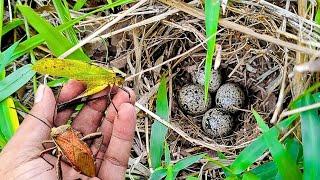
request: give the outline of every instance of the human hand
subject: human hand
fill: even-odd
[[[96,159],[97,175],[94,179],[123,179],[126,171],[134,134],[136,120],[136,116],[134,106],[135,96],[132,90],[127,88],[130,94],[120,89],[113,90],[116,94],[112,100],[118,111],[118,113],[112,104],[110,104],[108,98],[102,98],[88,102],[73,120],[72,125],[73,129],[78,131],[85,135],[98,131],[102,131],[103,137],[102,143],[95,140],[91,147],[93,154],[97,154]],[[56,165],[57,158],[51,155],[45,154],[42,159],[39,154],[44,150],[41,144],[44,140],[49,140],[51,129],[42,122],[34,117],[27,115],[18,130],[2,151],[0,155],[0,169],[1,179],[57,179],[56,169],[51,167]],[[53,119],[55,112],[56,100],[50,88],[41,84],[38,89],[35,99],[35,103],[30,113],[52,125],[59,126],[65,124],[73,112],[71,109],[67,109],[57,114],[54,122]],[[84,85],[77,81],[70,80],[62,89],[58,99],[59,103],[68,101],[76,97],[85,90]],[[63,179],[89,179],[89,177],[82,175],[67,164],[67,163],[61,162]],[[92,96],[98,97],[110,92],[109,88]],[[103,113],[107,110],[106,115]]]

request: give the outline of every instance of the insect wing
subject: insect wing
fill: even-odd
[[[78,136],[77,137],[76,132],[71,129],[70,129],[54,138],[55,141],[57,145],[61,150],[63,154],[68,160],[75,168],[75,169],[80,171],[84,174],[91,177],[95,176],[95,168],[93,156],[91,151],[87,144],[80,140]]]

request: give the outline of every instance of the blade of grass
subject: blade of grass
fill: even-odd
[[[180,171],[199,161],[201,159],[206,155],[204,152],[203,154],[195,155],[190,156],[182,159],[177,162],[173,167],[174,173],[173,179],[175,179],[179,172]]]
[[[252,173],[248,172],[247,172],[243,174],[242,180],[260,180],[260,178],[256,175]]]
[[[174,177],[174,173],[173,164],[169,164],[166,168],[167,169],[166,176],[166,180],[174,180],[175,178]]]
[[[52,52],[56,57],[60,56],[62,54],[73,46],[66,38],[49,23],[41,17],[36,13],[30,7],[23,5],[17,5],[17,7],[22,14],[28,21],[29,24],[44,38],[47,43],[47,45]],[[86,61],[90,61],[89,57],[84,53],[80,50],[78,49],[68,56],[67,58],[72,59]]]
[[[85,5],[87,0],[77,0],[76,4],[74,5],[73,10],[78,11]]]
[[[156,120],[152,125],[151,129],[150,144],[150,156],[152,168],[155,169],[161,166],[161,161],[163,154],[164,144],[165,140],[168,130],[168,128]],[[158,91],[156,105],[156,114],[160,116],[163,119],[169,121],[169,111],[167,93],[166,78],[162,77]]]
[[[22,19],[14,19],[8,23],[3,27],[2,32],[2,36],[6,34],[17,27],[21,25],[23,25],[23,23],[24,23]]]
[[[31,63],[18,69],[9,75],[4,79],[0,81],[0,101],[2,101],[9,96],[15,92],[31,79],[35,74],[35,73],[32,69]]]
[[[320,133],[320,118],[318,114],[318,109],[314,109],[312,110],[306,111],[301,113],[301,123],[302,141],[304,152],[303,150],[304,164],[303,162],[304,168],[304,179],[316,179],[320,177],[320,162],[316,159],[319,159],[320,145],[320,139],[319,141]],[[301,103],[301,107],[304,106],[311,104],[315,102],[314,98],[309,94],[308,94],[302,99]]]
[[[11,59],[11,57],[14,52],[16,48],[19,44],[19,42],[15,42],[14,44],[10,46],[10,47],[0,54],[0,72],[6,69],[5,68],[5,67],[12,62]]]
[[[273,162],[269,162],[265,163],[251,170],[250,172],[256,175],[262,179],[275,179],[276,175],[277,175],[278,171],[276,164]]]
[[[214,54],[215,50],[216,38],[215,34],[217,33],[220,9],[220,0],[206,0],[205,3],[205,18],[206,34],[207,38],[211,37],[211,38],[207,43],[207,51],[205,65],[205,101],[207,101],[208,93],[209,89],[209,85],[211,77],[212,65],[212,61]]]
[[[70,12],[68,8],[67,3],[65,0],[61,1],[62,0],[53,0],[53,3],[56,10],[58,14],[60,20],[62,24],[65,23],[69,22],[71,19],[71,17]],[[65,31],[67,37],[72,43],[72,45],[74,45],[78,43],[78,39],[76,34],[73,28],[71,26],[69,29],[68,27]],[[80,47],[79,49],[82,51],[82,50]]]
[[[267,149],[268,148],[264,141],[265,134],[262,134],[254,141],[241,152],[230,166],[231,171],[235,174],[239,174],[243,172],[259,158]],[[280,134],[280,130],[284,129],[288,127],[292,124],[292,122],[296,120],[298,117],[296,114],[285,119],[267,131],[272,134],[276,134],[277,136]]]
[[[265,123],[261,116],[254,110],[252,110],[252,112],[261,130],[265,136],[263,137],[264,141],[268,147],[275,163],[277,165],[278,171],[283,179],[289,179],[287,180],[297,179],[301,179],[302,177],[301,173],[299,170],[297,165],[288,152],[280,142],[278,139],[278,135],[269,131],[269,128]]]
[[[25,54],[31,52],[29,51],[35,48],[46,40],[40,35],[36,35],[20,43],[18,47],[17,47],[13,56],[12,57],[12,61],[20,57]],[[99,12],[121,5],[127,4],[132,2],[135,0],[118,0],[112,4],[106,5],[98,9],[85,14],[74,19],[55,28],[57,30],[60,32],[61,32],[72,26],[80,21],[93,14]]]
[[[159,180],[165,177],[166,175],[167,169],[162,167],[158,168],[151,174],[150,179],[151,180]]]
[[[117,6],[127,4],[135,1],[133,0],[119,0],[111,4],[105,5],[98,9],[85,14],[68,22],[57,27],[55,28],[60,32],[61,32],[72,26],[85,18],[95,13],[103,11]],[[20,43],[12,57],[13,61],[14,60],[23,55],[30,52],[30,50],[34,49],[35,48],[39,45],[45,41],[43,37],[39,35],[36,35],[25,41]]]
[[[11,138],[18,127],[19,123],[17,115],[17,112],[9,107],[14,107],[13,99],[5,97],[7,98],[3,98],[3,102],[1,99],[0,102],[0,147],[3,148],[10,138]],[[1,48],[1,42],[3,31],[3,24],[4,4],[4,0],[0,1],[0,50]],[[11,54],[9,49],[6,53],[1,53],[0,60],[1,63],[5,64],[7,60],[6,59],[11,56],[13,55]],[[0,83],[5,77],[5,70],[1,70],[4,68],[0,68]],[[0,95],[2,95],[1,91],[0,90]]]
[[[164,150],[165,160],[165,165],[168,166],[171,162],[170,151],[169,146],[167,142],[165,142]]]

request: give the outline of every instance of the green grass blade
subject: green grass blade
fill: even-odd
[[[174,180],[175,179],[174,175],[174,171],[173,166],[174,165],[170,164],[167,166],[166,179],[167,180]]]
[[[248,172],[247,172],[243,174],[242,180],[260,180],[260,178],[256,175],[252,173]]]
[[[156,169],[157,168],[161,166],[161,161],[163,154],[164,144],[165,140],[168,130],[168,128],[156,120],[152,125],[151,129],[150,150],[150,156],[152,168]],[[160,116],[163,119],[169,121],[169,109],[168,104],[166,79],[163,77],[161,80],[160,85],[158,91],[156,105],[156,114]]]
[[[13,136],[19,125],[18,117],[15,109],[9,108],[11,107],[15,107],[12,98],[8,98],[6,99],[0,103],[0,114],[3,115],[5,115],[0,117],[0,129],[5,138],[6,142],[9,141],[12,136]]]
[[[76,4],[74,5],[73,10],[78,11],[86,4],[87,0],[77,0]]]
[[[17,27],[21,25],[23,25],[23,23],[24,23],[22,19],[13,19],[13,20],[6,24],[2,29],[2,36],[6,34]]]
[[[186,180],[199,180],[199,178],[198,177],[188,176],[187,176]]]
[[[18,127],[19,123],[16,110],[10,108],[10,107],[14,107],[13,99],[9,98],[6,97],[1,100],[0,101],[0,145],[1,149],[2,149],[10,138],[11,138]],[[4,1],[2,0],[0,3],[0,45],[1,47],[1,42],[3,31],[3,23],[4,5]],[[9,51],[12,49],[8,48],[6,52],[2,53],[1,54],[0,63],[6,64],[7,62],[8,57],[12,56],[11,52]],[[5,69],[4,71],[1,67],[0,74],[0,83],[5,77]],[[0,95],[1,97],[2,93],[0,90]],[[1,82],[0,84],[0,89],[1,87]],[[13,47],[14,45],[10,46]]]
[[[174,171],[174,178],[178,175],[179,171],[183,170],[184,169],[197,162],[205,156],[207,154],[203,153],[205,154],[194,155],[184,158],[180,160],[175,164],[174,165],[173,167]]]
[[[150,179],[151,180],[159,180],[165,177],[166,175],[167,169],[162,167],[158,168],[151,174]]]
[[[56,10],[58,14],[59,18],[61,22],[61,24],[66,23],[70,21],[71,21],[71,17],[70,12],[68,8],[67,3],[65,0],[61,1],[62,0],[53,0],[53,3]],[[65,31],[67,37],[72,43],[74,45],[78,43],[78,39],[76,34],[73,28],[71,26],[69,29],[68,27]],[[79,48],[80,50],[82,49],[80,48]]]
[[[317,9],[315,18],[315,22],[318,24],[320,24],[320,0],[317,0]]]
[[[5,68],[8,64],[12,62],[11,59],[11,57],[14,52],[14,51],[19,44],[19,42],[15,42],[14,44],[10,46],[10,47],[0,54],[0,72],[4,70],[5,70]]]
[[[165,142],[164,150],[165,160],[165,164],[168,165],[171,163],[170,151],[168,143]]]
[[[57,57],[64,53],[66,51],[70,49],[73,45],[58,31],[49,23],[41,17],[36,13],[30,7],[23,5],[17,5],[17,7],[22,14],[28,21],[29,24],[44,38],[47,43],[47,45],[54,55]],[[66,58],[85,61],[90,61],[89,57],[84,53],[80,50],[78,49],[73,53]]]
[[[273,162],[269,162],[265,163],[251,170],[250,172],[256,175],[262,179],[275,179],[276,175],[277,175],[278,171],[276,164]]]
[[[302,177],[301,173],[299,170],[297,165],[288,152],[280,142],[278,139],[278,135],[267,130],[269,129],[260,115],[254,110],[252,110],[256,120],[261,130],[265,136],[263,136],[264,141],[265,143],[268,147],[275,163],[277,165],[278,171],[283,179],[288,180],[297,179],[301,179]]]
[[[30,80],[35,74],[35,73],[32,69],[31,63],[18,69],[9,75],[4,79],[0,81],[0,101],[2,101],[9,96],[15,92]]]
[[[302,141],[304,152],[303,150],[304,164],[304,179],[318,179],[320,176],[320,163],[319,159],[320,145],[320,118],[318,113],[318,109],[314,109],[312,110],[306,111],[301,113],[301,123]],[[302,99],[301,103],[301,107],[304,106],[312,104],[315,102],[313,97],[309,94],[308,94]]]
[[[251,165],[266,151],[268,147],[267,146],[264,142],[264,138],[265,134],[262,134],[253,142],[248,146],[241,152],[230,166],[231,171],[235,174],[239,174],[245,171]],[[279,123],[275,126],[268,130],[267,132],[278,135],[280,134],[280,130],[289,127],[290,124],[298,118],[298,117],[299,116],[295,115],[287,118]]]
[[[207,51],[205,65],[205,100],[207,101],[209,87],[209,83],[211,78],[212,64],[213,57],[215,52],[216,36],[218,25],[220,9],[220,0],[206,0],[205,3],[205,18],[206,34],[207,38],[211,37],[210,38],[207,43]]]
[[[75,24],[87,17],[95,13],[107,10],[108,9],[118,6],[134,2],[134,0],[119,0],[111,4],[110,4],[103,6],[100,8],[91,12],[87,13],[72,20],[55,28],[57,30],[60,32],[61,32],[71,27]],[[43,37],[39,35],[35,35],[29,39],[20,43],[18,47],[16,48],[15,52],[12,57],[12,61],[20,57],[29,52],[45,41]]]

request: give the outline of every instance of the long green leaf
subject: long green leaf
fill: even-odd
[[[3,148],[10,138],[11,138],[18,127],[19,123],[17,115],[17,112],[9,107],[14,107],[13,99],[9,98],[5,99],[5,97],[3,101],[0,100],[0,147]],[[2,0],[0,3],[0,48],[1,46],[1,42],[3,31],[3,21],[4,5],[4,1]],[[8,63],[6,62],[9,56],[10,58],[12,55],[9,48],[5,53],[1,53],[0,57],[0,63],[3,64]],[[5,70],[2,69],[4,68],[0,68],[0,83],[5,77]],[[0,92],[0,97],[2,94],[0,90]],[[14,46],[13,44],[11,47]]]
[[[278,171],[283,179],[288,180],[297,179],[301,179],[302,177],[301,173],[299,170],[297,165],[288,152],[280,142],[278,139],[278,135],[267,130],[269,129],[260,115],[254,110],[253,109],[253,113],[258,124],[260,128],[265,136],[263,137],[264,141],[268,147],[276,165],[277,165]]]
[[[156,120],[152,125],[151,129],[150,152],[151,164],[154,169],[155,169],[161,166],[161,159],[163,155],[164,144],[165,140],[168,130],[168,128]],[[167,93],[166,79],[162,77],[158,91],[156,105],[156,113],[163,119],[169,121],[169,111]]]
[[[32,68],[31,64],[30,64],[23,66],[24,67],[18,69],[9,75],[4,79],[1,81],[0,82],[0,101],[2,101],[9,96],[15,92],[31,79],[35,74],[35,73],[32,69]]]
[[[89,16],[95,13],[103,11],[117,6],[134,2],[134,0],[119,0],[111,4],[110,4],[103,6],[100,8],[91,12],[87,13],[57,27],[55,29],[61,33],[63,31],[71,27],[75,24]],[[15,52],[12,57],[12,61],[20,57],[29,52],[45,41],[45,40],[42,36],[38,35],[36,35],[20,43],[18,47],[16,48]]]
[[[256,175],[262,179],[266,179],[270,180],[275,179],[275,177],[277,174],[278,170],[276,164],[273,162],[269,162],[265,163],[251,170],[250,172]]]
[[[304,164],[304,179],[308,180],[311,179],[318,179],[320,176],[320,163],[319,159],[320,145],[320,118],[318,113],[318,109],[315,109],[307,111],[301,113],[301,120],[302,142],[303,146],[304,152],[303,150]],[[302,99],[301,106],[304,106],[312,104],[315,102],[313,97],[309,94],[308,94]]]
[[[78,11],[84,6],[87,0],[77,0],[76,4],[74,5],[73,10]]]
[[[9,141],[12,136],[13,136],[19,125],[18,117],[15,109],[10,108],[13,107],[14,107],[14,103],[12,99],[13,98],[8,98],[6,99],[0,103],[0,114],[5,116],[0,117],[0,128],[1,132],[5,138],[6,142]]]
[[[207,154],[203,153],[205,154],[194,155],[184,158],[180,160],[175,164],[174,164],[173,168],[174,172],[174,178],[176,177],[179,172],[180,171],[184,169],[197,162],[205,156]]]
[[[158,168],[151,174],[150,179],[151,180],[159,180],[165,177],[166,175],[167,169],[162,167]]]
[[[53,3],[58,14],[60,20],[62,24],[71,21],[71,17],[70,12],[68,8],[67,3],[65,0],[53,0]],[[73,45],[77,44],[78,43],[78,39],[76,34],[73,28],[71,27],[65,30],[67,38],[71,41]],[[80,48],[79,48],[80,50],[82,49]]]
[[[216,39],[216,35],[218,26],[220,9],[220,0],[206,0],[205,3],[205,18],[206,34],[207,38],[211,37],[210,38],[207,43],[207,52],[205,64],[205,99],[207,102],[208,93],[209,89],[209,85],[211,77],[212,65],[212,60],[214,55],[215,49]]]
[[[12,62],[11,59],[11,57],[14,52],[14,51],[19,44],[19,42],[15,42],[14,44],[10,46],[10,47],[0,54],[0,71],[6,70],[5,69],[5,68],[8,64]]]
[[[22,19],[14,19],[8,23],[3,27],[2,32],[2,36],[9,32],[10,31],[23,24],[24,23]]]
[[[242,151],[237,157],[231,165],[230,167],[231,171],[235,174],[239,174],[243,172],[259,158],[267,149],[268,148],[264,141],[265,134],[262,134],[253,142],[243,150]],[[294,115],[289,117],[282,121],[280,123],[268,130],[268,132],[279,135],[280,134],[280,130],[289,127],[289,126],[293,121],[297,119],[298,115]]]
[[[260,180],[260,178],[256,175],[252,173],[248,172],[247,172],[243,174],[242,180]]]
[[[49,23],[32,10],[30,7],[23,5],[16,5],[19,10],[28,21],[28,22],[32,27],[38,31],[41,36],[45,39],[49,48],[56,57],[58,57],[66,51],[70,49],[73,45],[58,31]],[[84,53],[80,50],[78,49],[67,57],[67,58],[72,59],[86,61],[90,61],[90,58]]]

